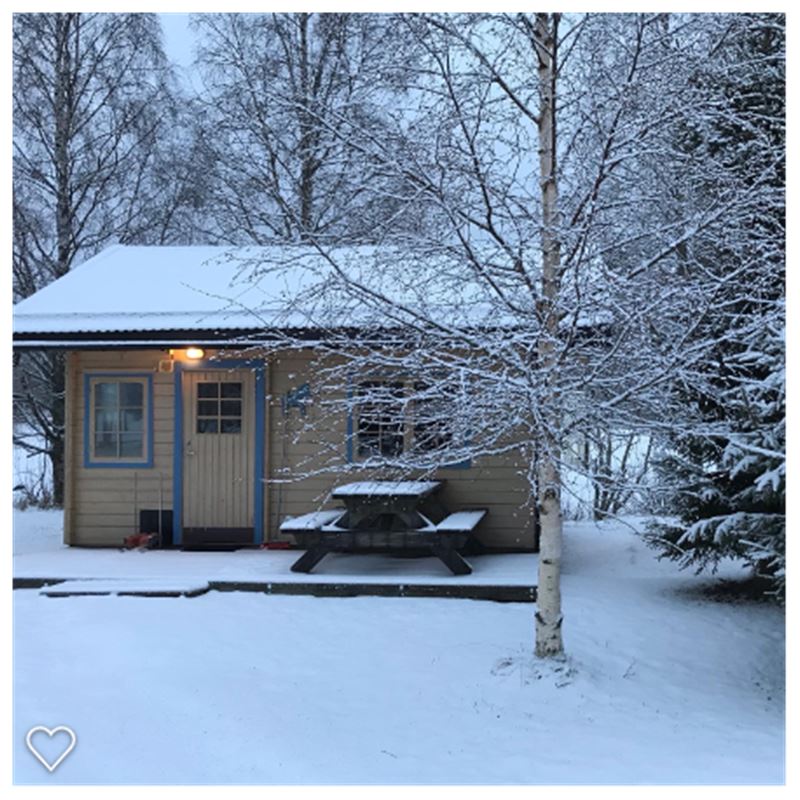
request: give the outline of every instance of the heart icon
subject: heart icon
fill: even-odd
[[[62,725],[51,729],[40,725],[34,727],[29,730],[26,736],[26,745],[31,752],[44,767],[51,773],[57,768],[72,751],[76,747],[77,739],[75,732],[71,728]],[[37,749],[32,740],[34,735],[38,733],[43,733],[52,739],[55,734],[62,733],[66,733],[70,740],[67,746],[54,762],[50,763],[46,759]]]

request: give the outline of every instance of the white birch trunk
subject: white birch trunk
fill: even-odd
[[[562,520],[560,504],[560,475],[556,461],[549,453],[540,458],[538,474],[540,515],[540,545],[537,599],[535,655],[541,658],[560,655],[563,651],[560,580],[562,543]]]
[[[547,409],[547,429],[539,442],[538,465],[538,502],[540,510],[540,545],[535,654],[540,658],[557,656],[563,653],[560,579],[562,540],[562,523],[560,503],[559,443],[558,434],[560,419],[557,390],[553,373],[556,368],[556,343],[559,322],[557,304],[561,275],[560,250],[558,235],[559,216],[556,171],[556,56],[558,15],[537,14],[535,25],[535,43],[539,60],[538,77],[540,101],[539,127],[539,153],[542,200],[542,287],[539,311],[540,332],[537,349],[538,366],[547,385],[542,402]]]

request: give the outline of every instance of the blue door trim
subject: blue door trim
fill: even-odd
[[[182,544],[183,460],[183,393],[182,376],[184,372],[251,368],[255,373],[255,434],[254,537],[254,545],[264,542],[264,474],[266,378],[264,361],[257,359],[224,359],[211,361],[207,360],[190,363],[175,362],[174,381],[174,425],[173,468],[173,544],[178,545]]]

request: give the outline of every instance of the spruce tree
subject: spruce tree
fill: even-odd
[[[708,274],[703,280],[717,285],[716,299],[694,337],[710,344],[705,368],[686,379],[678,399],[685,410],[685,422],[670,435],[658,470],[672,489],[672,506],[678,522],[653,525],[648,541],[683,566],[715,567],[722,557],[738,557],[771,581],[771,592],[783,596],[785,557],[785,453],[784,290],[785,265],[784,188],[785,129],[784,92],[785,30],[781,14],[734,16],[724,52],[696,80],[709,102],[687,112],[680,144],[707,168],[708,178],[702,192],[710,196],[727,184],[738,184],[753,196],[746,230],[736,227],[701,258]]]

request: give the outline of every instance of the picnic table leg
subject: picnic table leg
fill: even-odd
[[[309,573],[325,556],[329,552],[328,548],[322,545],[315,545],[306,551],[291,567],[291,571],[296,572]]]
[[[468,562],[449,544],[439,544],[434,549],[434,553],[451,571],[455,575],[467,575],[472,573],[472,569]]]

